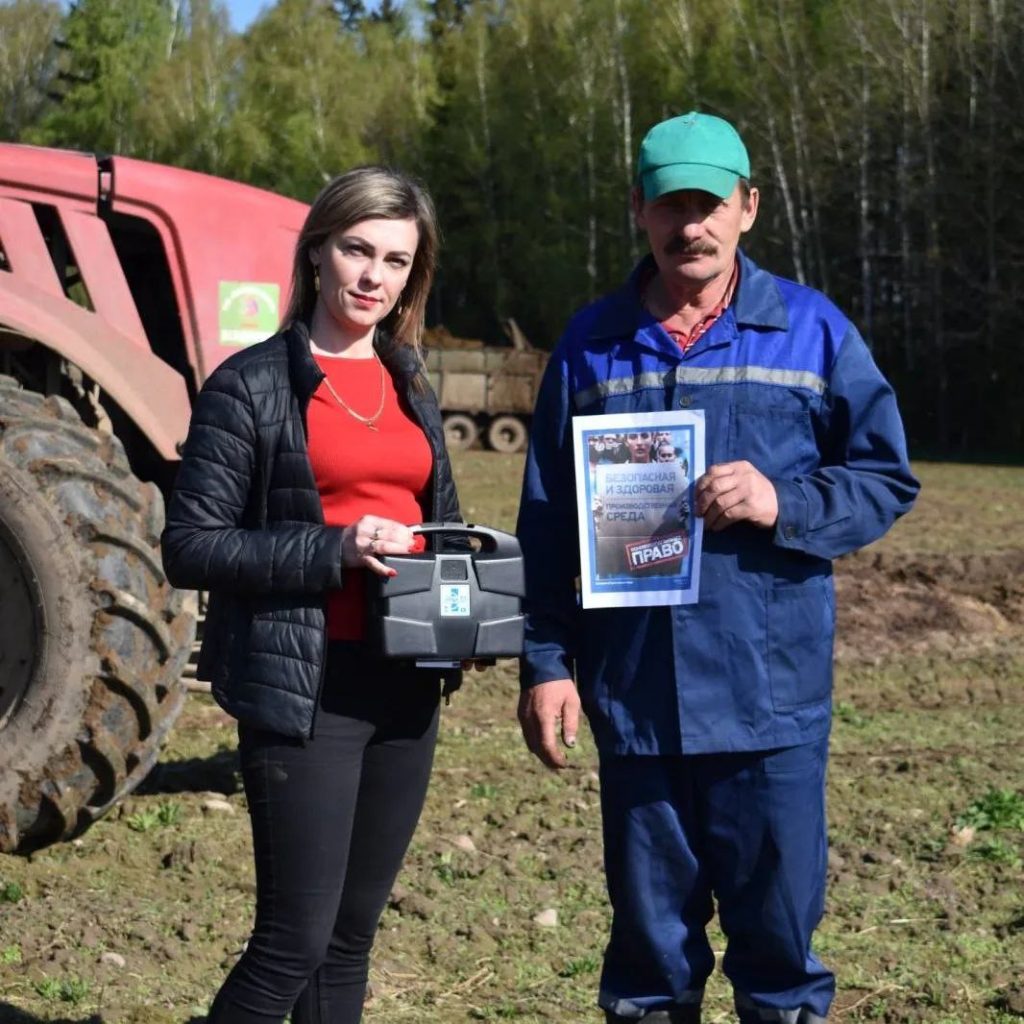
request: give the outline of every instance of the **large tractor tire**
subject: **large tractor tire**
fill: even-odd
[[[133,477],[119,440],[85,426],[67,400],[26,392],[11,378],[0,376],[0,795],[0,852],[25,853],[79,834],[145,778],[186,696],[182,676],[196,624],[182,594],[171,587],[164,576],[158,549],[164,506],[158,489]]]

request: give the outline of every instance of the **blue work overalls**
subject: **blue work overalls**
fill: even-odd
[[[911,505],[917,493],[895,398],[852,323],[821,293],[768,274],[740,253],[740,277],[733,303],[686,354],[641,306],[637,284],[649,272],[650,256],[624,287],[576,314],[548,364],[533,422],[518,527],[527,575],[527,635],[521,685],[575,677],[600,754],[606,866],[614,920],[602,981],[600,1004],[626,1018],[656,1008],[696,1004],[713,963],[703,931],[715,896],[729,943],[724,962],[743,1019],[808,1024],[828,1013],[834,980],[810,952],[810,937],[821,915],[826,861],[824,779],[830,718],[835,610],[831,559],[877,540]],[[580,571],[571,420],[576,415],[657,412],[678,409],[704,410],[708,465],[746,459],[774,483],[780,516],[771,531],[740,522],[720,532],[705,532],[698,603],[668,607],[580,609],[575,583]]]

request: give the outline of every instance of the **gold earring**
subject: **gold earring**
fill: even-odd
[[[320,280],[319,276],[318,269],[314,268],[314,287],[316,292],[319,293],[320,291]]]

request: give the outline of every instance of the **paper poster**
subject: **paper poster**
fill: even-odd
[[[582,601],[584,608],[686,604],[698,601],[703,521],[693,512],[693,483],[705,470],[704,416],[702,410],[574,417],[573,430],[581,553]]]

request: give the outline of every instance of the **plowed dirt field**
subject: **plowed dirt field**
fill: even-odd
[[[817,948],[840,977],[835,1020],[895,1024],[1010,1024],[1024,1013],[1024,469],[919,464],[924,489],[917,509],[885,540],[836,564],[840,624],[830,789],[830,893]],[[470,677],[445,714],[428,807],[380,927],[367,1024],[460,1024],[473,1021],[596,1022],[594,1003],[608,913],[602,882],[596,758],[584,734],[569,772],[555,777],[533,762],[521,744],[513,713],[517,687],[510,663]],[[204,696],[193,696],[145,788],[77,841],[21,858],[0,859],[0,1024],[177,1024],[203,1020],[209,1001],[247,936],[254,903],[245,804],[236,772],[234,724]],[[455,463],[468,519],[509,528],[514,523],[521,459],[470,451]],[[717,971],[708,989],[705,1021],[732,1021],[728,985]]]

